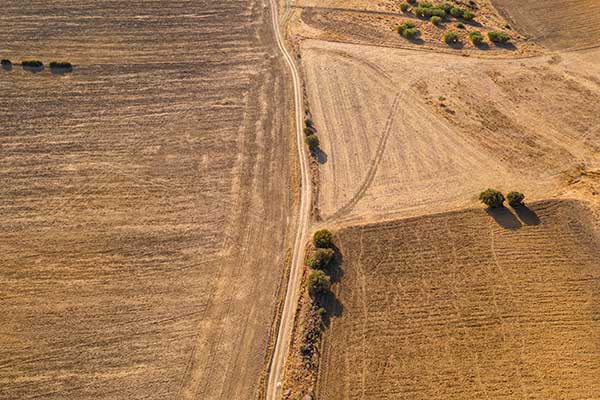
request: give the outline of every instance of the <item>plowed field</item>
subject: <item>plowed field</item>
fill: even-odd
[[[0,198],[0,343],[0,399],[249,399],[255,395],[265,360],[276,297],[284,265],[288,214],[293,209],[289,166],[294,162],[289,115],[286,111],[289,86],[273,46],[269,20],[261,4],[251,1],[7,1],[0,8],[0,56],[18,62],[23,59],[64,60],[75,64],[74,73],[59,75],[47,70],[34,74],[15,64],[12,69],[0,69]]]
[[[569,399],[596,398],[600,390],[600,258],[600,238],[589,210],[576,201],[547,201],[532,205],[530,209],[497,211],[492,216],[478,209],[348,228],[338,232],[336,240],[344,257],[342,278],[336,291],[342,310],[341,315],[333,319],[325,339],[318,388],[318,399]]]

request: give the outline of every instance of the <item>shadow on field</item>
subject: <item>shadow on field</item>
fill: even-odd
[[[536,213],[525,205],[513,207],[517,215],[522,222],[527,225],[539,225],[541,221],[540,220]]]
[[[1,65],[3,70],[6,71],[12,71],[13,67],[13,65],[11,64],[3,64]]]
[[[324,164],[327,162],[328,158],[327,153],[326,153],[321,149],[319,148],[314,151],[314,154],[318,163],[320,164]]]
[[[492,217],[499,225],[506,229],[516,230],[522,227],[522,224],[516,216],[510,210],[502,206],[497,208],[487,208],[486,213]]]
[[[44,66],[36,66],[22,65],[23,70],[33,73],[38,73],[43,71],[44,70]]]
[[[57,75],[64,75],[73,72],[73,68],[71,67],[51,67],[50,69],[52,74]]]
[[[515,45],[513,43],[507,42],[509,43],[494,43],[494,45],[498,48],[504,49],[508,50],[513,51],[517,49]]]

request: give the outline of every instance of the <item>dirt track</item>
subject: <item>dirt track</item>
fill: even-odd
[[[318,399],[475,399],[567,399],[596,398],[600,390],[600,348],[600,326],[598,318],[600,311],[600,239],[589,211],[578,202],[541,202],[516,213],[510,210],[499,211],[490,216],[480,209],[349,228],[339,232],[336,239],[344,256],[343,275],[336,292],[341,315],[333,319],[324,343]]]
[[[293,208],[289,168],[294,156],[286,110],[291,89],[271,38],[270,22],[259,3],[232,1],[109,1],[7,1],[0,10],[2,58],[70,61],[76,65],[73,74],[29,73],[16,66],[10,71],[0,69],[0,118],[4,124],[0,140],[0,221],[0,288],[0,340],[0,399],[172,399],[176,398],[245,399],[254,397],[265,359],[276,295],[281,280],[288,234],[285,222]]]

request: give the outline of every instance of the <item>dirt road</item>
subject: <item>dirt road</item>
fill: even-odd
[[[267,391],[266,399],[278,399],[280,392],[280,383],[282,376],[293,323],[294,310],[297,303],[299,283],[301,275],[305,241],[310,215],[311,192],[308,166],[304,152],[304,148],[302,127],[303,123],[302,96],[300,89],[300,80],[298,72],[293,60],[285,47],[279,26],[276,0],[270,0],[272,21],[275,39],[290,71],[293,80],[296,122],[297,147],[300,166],[302,184],[301,189],[301,201],[297,226],[297,231],[294,246],[292,262],[281,319],[269,372]]]

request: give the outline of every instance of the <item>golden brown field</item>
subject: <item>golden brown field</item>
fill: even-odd
[[[0,251],[2,258],[0,265],[0,399],[248,399],[256,395],[265,360],[277,294],[283,271],[288,228],[285,222],[293,208],[290,167],[294,162],[287,102],[289,86],[273,47],[270,25],[262,5],[249,1],[8,1],[0,9],[0,56],[16,63],[23,59],[64,60],[76,64],[72,74],[57,75],[46,69],[38,74],[25,71],[18,65],[0,71],[0,118],[3,127],[0,136]]]
[[[595,399],[600,391],[600,297],[600,237],[593,227],[595,222],[587,207],[576,201],[544,201],[517,212],[505,209],[490,215],[479,209],[433,215],[385,223],[346,228],[337,233],[337,242],[344,257],[342,278],[335,292],[343,308],[340,316],[333,318],[323,346],[317,398],[322,399],[522,399]]]

